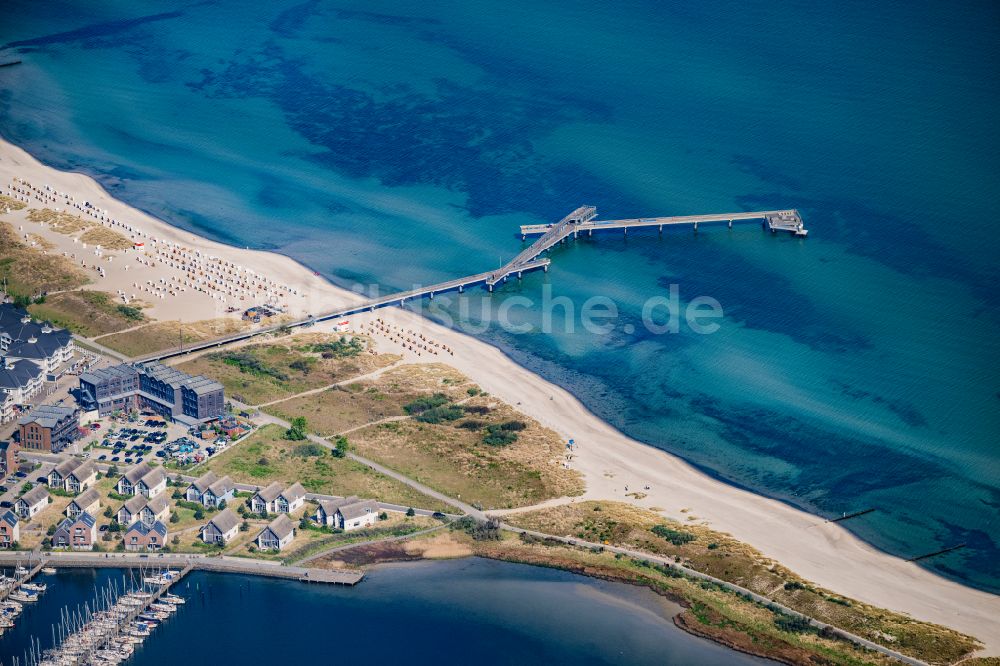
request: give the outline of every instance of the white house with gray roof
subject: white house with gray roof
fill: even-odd
[[[356,529],[360,529],[374,525],[378,519],[378,507],[376,502],[372,500],[365,500],[348,505],[340,507],[339,512],[339,519],[341,523],[341,528],[345,531],[350,531]]]
[[[338,514],[340,507],[355,503],[360,500],[357,496],[351,496],[349,497],[334,499],[322,499],[318,501],[318,505],[313,517],[313,520],[321,526],[336,528],[342,527],[338,522]]]
[[[24,520],[29,520],[46,508],[49,502],[49,493],[47,488],[42,485],[37,485],[22,495],[15,503],[14,508],[19,517]]]
[[[146,461],[133,467],[120,477],[116,485],[116,493],[123,495],[141,495],[147,498],[155,497],[166,489],[167,477],[166,473],[162,467],[153,467]]]
[[[85,512],[95,516],[97,515],[100,508],[101,494],[96,488],[89,488],[81,493],[70,502],[65,509],[65,513],[68,518],[77,518],[80,514]]]
[[[260,532],[254,540],[258,548],[263,551],[280,551],[294,539],[294,525],[292,520],[285,514],[281,514]]]
[[[116,519],[120,525],[126,526],[138,521],[150,526],[157,521],[166,522],[170,517],[170,500],[162,494],[149,499],[141,495],[136,495],[130,498],[117,512]]]
[[[276,502],[282,491],[282,485],[278,482],[273,482],[266,487],[257,491],[252,497],[250,502],[252,511],[258,514],[277,513]]]
[[[224,544],[228,543],[237,536],[239,529],[239,519],[231,509],[227,508],[217,514],[202,527],[201,532],[201,538],[205,543],[214,544]]]
[[[306,492],[304,488],[300,483],[296,482],[287,488],[279,494],[275,502],[276,513],[292,513],[304,504]]]
[[[229,502],[235,495],[235,482],[228,476],[219,479],[213,472],[209,471],[190,485],[185,492],[185,500],[201,503],[205,507],[216,507],[223,501]]]
[[[313,519],[318,523],[325,526],[346,531],[372,526],[378,521],[378,504],[373,500],[360,500],[353,496],[348,498],[327,500],[320,500]]]
[[[60,463],[48,474],[48,484],[50,488],[60,488],[68,492],[77,493],[90,487],[96,482],[96,468],[91,461],[84,461],[74,457]]]

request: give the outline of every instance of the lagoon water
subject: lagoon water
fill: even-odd
[[[550,569],[472,558],[463,560],[382,566],[372,570],[362,585],[348,588],[194,571],[173,590],[188,600],[171,619],[159,627],[136,654],[136,661],[146,666],[263,661],[295,664],[316,662],[318,646],[336,656],[319,662],[438,664],[473,662],[488,665],[539,663],[560,664],[750,665],[771,663],[738,653],[686,633],[674,626],[670,617],[680,609],[649,590],[601,581]],[[24,616],[44,649],[51,644],[45,612],[58,618],[58,607],[90,596],[92,587],[122,573],[111,570],[63,571],[47,580],[53,587],[38,605],[37,616]],[[26,638],[20,635],[0,638],[0,663],[8,664],[27,647]]]
[[[553,252],[553,270],[508,285],[490,299],[474,295],[471,310],[521,294],[537,304],[515,312],[536,330],[518,336],[492,326],[479,334],[523,364],[573,391],[589,408],[631,436],[682,456],[711,474],[827,516],[873,507],[878,511],[844,525],[887,552],[908,557],[963,543],[967,548],[923,563],[945,575],[985,589],[1000,591],[1000,343],[997,306],[998,248],[992,203],[1000,175],[1000,143],[993,115],[1000,85],[996,3],[971,0],[959,6],[898,1],[760,6],[743,3],[569,2],[367,2],[362,10],[340,2],[45,3],[10,1],[0,22],[0,60],[19,57],[25,64],[0,70],[0,133],[52,166],[89,172],[117,196],[176,225],[228,242],[284,252],[347,287],[376,284],[384,291],[485,270],[521,248],[516,225],[555,220],[582,203],[596,205],[604,218],[797,207],[811,230],[807,241],[765,234],[755,225],[579,240]],[[642,306],[677,284],[682,302],[704,295],[717,299],[726,314],[717,333],[652,335],[641,324]],[[621,313],[608,334],[570,329],[556,311],[554,333],[539,333],[544,289],[581,305],[590,295],[608,296]]]

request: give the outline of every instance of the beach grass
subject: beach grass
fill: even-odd
[[[214,352],[180,364],[178,368],[190,374],[205,374],[221,382],[230,396],[244,404],[257,405],[292,396],[366,374],[387,366],[398,360],[398,356],[385,354],[373,355],[367,351],[368,340],[359,337],[360,348],[341,349],[340,335],[308,334],[265,343],[248,345],[224,351]],[[329,346],[339,351],[326,350]]]
[[[42,293],[76,288],[89,282],[89,276],[75,265],[71,260],[59,255],[48,255],[41,249],[22,242],[14,228],[6,222],[0,222],[0,278],[5,278],[8,291],[11,295],[32,296]]]
[[[111,333],[142,324],[145,318],[140,307],[134,303],[126,306],[113,301],[110,295],[104,292],[87,290],[77,290],[48,295],[44,302],[30,306],[29,310],[34,317],[52,322],[58,326],[66,328],[85,337],[94,337]]]
[[[750,546],[702,525],[672,521],[652,512],[623,503],[606,501],[588,501],[507,516],[507,522],[528,529],[559,535],[572,535],[587,541],[625,547],[659,556],[670,557],[692,569],[741,586],[816,619],[930,663],[952,663],[975,649],[977,642],[972,638],[938,625],[916,621],[909,617],[846,598],[808,582]]]
[[[159,321],[134,329],[99,337],[100,344],[132,357],[136,357],[144,355],[178,348],[182,343],[186,345],[211,339],[237,332],[245,328],[245,324],[237,320],[223,318],[189,323],[183,323],[176,321]]]
[[[103,227],[92,227],[84,232],[79,238],[80,241],[92,246],[99,246],[105,250],[125,250],[133,248],[133,241],[122,234],[111,229]]]
[[[210,469],[220,476],[229,474],[235,481],[263,486],[275,481],[289,484],[299,481],[309,492],[342,496],[355,495],[401,505],[434,510],[448,510],[447,505],[423,494],[398,481],[374,471],[367,466],[347,458],[336,458],[332,454],[310,455],[311,450],[303,448],[303,443],[284,439],[284,429],[275,425],[267,425],[219,455],[213,457],[200,469],[201,473]]]
[[[16,211],[22,210],[27,207],[26,203],[5,195],[0,195],[0,214],[5,214]]]
[[[40,209],[32,209],[28,212],[27,219],[33,222],[45,224],[55,231],[62,234],[71,235],[84,231],[93,227],[98,226],[96,222],[71,213],[45,208]]]

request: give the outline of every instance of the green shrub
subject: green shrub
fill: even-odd
[[[484,444],[497,447],[509,445],[517,441],[518,437],[517,433],[510,430],[504,429],[503,424],[488,425],[482,441]]]
[[[446,421],[454,421],[463,417],[465,413],[463,409],[456,405],[446,405],[432,408],[422,412],[415,416],[415,420],[426,423],[437,424]]]
[[[361,339],[357,338],[348,339],[347,336],[342,336],[339,340],[331,342],[320,343],[312,345],[312,352],[319,353],[325,358],[344,358],[356,356],[361,353],[364,349]]]
[[[324,455],[326,451],[324,447],[314,443],[310,442],[295,446],[293,450],[293,455],[300,457],[316,457]]]
[[[448,397],[441,393],[436,393],[430,396],[425,396],[418,398],[403,406],[404,411],[410,415],[415,415],[443,406],[449,402]]]
[[[127,305],[118,305],[117,308],[118,313],[128,320],[133,322],[142,321],[144,318],[141,308]]]
[[[815,629],[807,619],[778,612],[775,614],[774,623],[778,629],[791,633],[803,633],[815,631]]]
[[[695,535],[681,531],[672,529],[664,525],[657,525],[651,528],[651,532],[678,547],[695,540]]]

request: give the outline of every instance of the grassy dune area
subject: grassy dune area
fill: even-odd
[[[108,335],[100,338],[100,344],[133,357],[176,348],[182,344],[190,344],[212,339],[243,330],[245,323],[231,319],[216,319],[182,324],[176,321],[164,321],[152,323],[133,330]]]
[[[343,496],[354,495],[407,506],[437,510],[447,510],[446,505],[348,458],[336,458],[327,450],[312,443],[290,441],[283,439],[284,429],[274,425],[267,425],[239,444],[212,458],[192,473],[201,473],[210,469],[222,476],[227,474],[239,482],[265,486],[274,481],[290,484],[298,480],[310,492]]]
[[[306,418],[312,431],[324,437],[332,436],[361,426],[388,418],[406,416],[403,406],[424,395],[440,392],[456,400],[467,396],[466,390],[473,385],[457,371],[445,365],[432,364],[428,365],[402,365],[389,369],[375,378],[335,387],[319,393],[285,400],[269,406],[265,410],[287,420],[300,416]],[[398,359],[394,356],[381,355],[377,358]]]
[[[0,195],[0,214],[5,214],[23,209],[27,207],[27,204],[5,195]]]
[[[584,488],[579,473],[562,467],[564,444],[557,435],[495,398],[482,394],[477,387],[452,369],[441,366],[412,365],[396,368],[372,381],[362,395],[373,389],[410,418],[381,423],[353,431],[348,438],[360,455],[376,460],[449,495],[486,508],[508,508],[533,504],[555,497],[581,494]],[[419,391],[418,397],[400,405],[406,392],[399,389],[405,386],[408,391]]]
[[[976,640],[946,628],[914,620],[906,616],[848,599],[809,583],[749,546],[703,526],[670,521],[652,512],[617,502],[585,502],[509,516],[505,520],[520,527],[560,535],[571,534],[588,541],[609,544],[673,558],[693,569],[739,585],[807,615],[893,649],[932,663],[952,663],[975,648]],[[726,626],[727,613],[739,611],[736,607],[727,612],[712,604],[704,602],[692,605],[684,621],[709,633],[717,633]],[[770,612],[762,608],[754,613]]]
[[[84,243],[94,246],[98,245],[107,250],[124,250],[133,248],[133,241],[120,233],[104,227],[95,227],[87,230],[80,236],[80,240]]]
[[[363,375],[389,365],[398,360],[398,356],[385,354],[375,355],[368,352],[368,343],[365,338],[355,337],[352,342],[338,335],[309,334],[208,354],[180,365],[179,369],[192,374],[205,374],[222,382],[228,393],[241,402],[256,405],[284,398]]]
[[[107,293],[98,291],[80,290],[49,295],[43,303],[32,305],[29,309],[33,317],[50,321],[86,337],[93,337],[112,333],[141,324],[145,318],[140,307],[115,303]]]
[[[72,289],[88,283],[90,277],[70,260],[60,255],[48,255],[39,247],[33,247],[23,242],[14,228],[8,223],[0,222],[0,278],[5,278],[8,290],[14,296],[33,297],[44,292]]]

